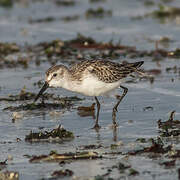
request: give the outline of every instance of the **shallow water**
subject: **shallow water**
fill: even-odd
[[[48,92],[54,93],[60,96],[77,96],[85,100],[76,102],[74,106],[68,110],[54,110],[62,113],[55,117],[51,115],[50,111],[38,111],[32,112],[22,111],[23,117],[12,124],[12,112],[3,111],[3,108],[11,106],[11,102],[1,102],[0,107],[0,135],[1,139],[0,144],[0,160],[3,161],[9,156],[13,157],[13,161],[8,161],[7,170],[19,171],[20,179],[37,179],[48,178],[54,170],[62,169],[57,163],[29,163],[28,159],[23,155],[35,155],[48,154],[51,150],[55,150],[60,153],[69,152],[75,152],[80,145],[95,144],[101,144],[104,146],[109,146],[116,142],[122,141],[126,148],[131,149],[131,144],[138,138],[151,138],[159,135],[157,125],[157,119],[167,120],[171,111],[176,109],[176,118],[180,118],[179,103],[180,89],[178,73],[166,73],[166,67],[180,66],[179,59],[164,59],[158,62],[152,61],[152,57],[139,59],[131,59],[127,57],[120,57],[117,61],[119,62],[125,59],[130,62],[145,60],[143,67],[145,70],[154,69],[160,69],[162,73],[156,76],[153,85],[148,81],[138,81],[138,83],[123,83],[129,90],[127,95],[120,104],[117,119],[119,126],[116,133],[111,127],[111,118],[112,108],[117,100],[112,96],[99,98],[101,103],[100,122],[101,128],[98,133],[90,128],[94,125],[94,120],[92,116],[80,117],[76,108],[79,106],[90,106],[94,101],[93,97],[86,97],[60,89],[49,89]],[[149,50],[155,48],[155,43],[151,43],[146,40],[148,38],[155,39],[165,36],[172,38],[174,42],[169,44],[169,50],[179,47],[180,43],[179,29],[179,25],[170,22],[166,24],[161,24],[155,19],[150,18],[139,20],[132,20],[132,17],[144,14],[153,10],[156,6],[148,8],[143,5],[142,1],[120,1],[116,0],[92,4],[87,1],[79,1],[74,6],[66,7],[57,7],[54,2],[47,1],[29,2],[24,4],[16,3],[13,8],[5,9],[0,7],[0,41],[7,42],[15,42],[23,46],[25,43],[32,44],[36,44],[43,41],[50,41],[58,38],[64,40],[68,40],[74,38],[78,32],[90,36],[99,41],[107,42],[112,39],[116,42],[120,40],[123,45],[134,46],[140,50]],[[39,67],[32,64],[26,69],[21,68],[5,69],[0,70],[1,77],[0,96],[5,97],[11,94],[18,94],[24,86],[29,91],[38,93],[39,89],[32,84],[44,78],[44,72],[50,67],[49,63],[42,63]],[[154,161],[146,157],[136,157],[136,156],[123,161],[129,161],[133,167],[141,173],[136,177],[129,177],[129,179],[177,179],[177,174],[178,162],[176,169],[166,169],[158,164],[158,160]],[[73,132],[76,136],[73,141],[61,143],[28,143],[24,141],[25,136],[32,130],[37,132],[40,127],[47,129],[56,128],[60,123],[67,129]],[[107,167],[110,167],[123,158],[123,155],[118,155],[114,160],[108,159],[104,159],[88,161],[76,161],[65,165],[65,168],[72,169],[75,176],[82,177],[91,177],[103,174],[107,171]],[[111,9],[113,13],[112,17],[107,17],[100,19],[86,19],[84,13],[88,8],[102,6],[106,9]],[[67,22],[63,22],[63,20],[56,20],[52,22],[36,23],[30,24],[28,19],[33,19],[44,18],[48,16],[59,18],[64,16],[77,15],[81,15],[77,21]],[[115,178],[124,176],[114,170],[111,176]],[[173,1],[170,5],[178,5],[178,1]],[[152,110],[143,110],[149,106],[153,106]],[[122,92],[119,88],[115,94],[119,94]],[[22,141],[16,143],[16,138],[20,138]],[[12,105],[22,104],[19,102]]]

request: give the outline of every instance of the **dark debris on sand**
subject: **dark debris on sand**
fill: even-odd
[[[55,96],[54,94],[44,93],[43,95],[42,102],[40,103],[33,103],[35,102],[29,103],[24,103],[17,106],[10,106],[3,109],[3,110],[7,111],[24,111],[33,110],[37,110],[48,109],[46,110],[57,109],[68,108],[72,106],[74,102],[79,101],[83,100],[82,99],[77,97],[78,96],[67,97],[63,97]],[[26,90],[24,87],[20,92],[19,94],[15,95],[10,95],[7,97],[0,97],[0,101],[14,102],[21,101],[27,101],[34,100],[37,95],[36,93],[26,91]],[[45,103],[44,101],[46,100],[51,100],[56,101],[53,103],[48,103],[50,102]]]
[[[172,148],[172,145],[165,146],[160,138],[157,138],[157,140],[152,139],[152,145],[148,147],[144,147],[143,149],[133,151],[129,151],[128,154],[129,155],[136,155],[146,153],[155,153],[160,155],[163,154],[168,153],[168,150],[169,152]]]
[[[102,7],[98,7],[97,9],[91,9],[93,8],[88,9],[85,13],[85,17],[88,19],[89,18],[100,18],[109,17],[110,16],[111,18],[112,14],[112,11],[110,10],[106,10]]]
[[[43,162],[59,162],[67,160],[78,160],[91,159],[95,159],[102,158],[102,156],[100,156],[97,152],[85,151],[83,152],[69,153],[59,154],[55,152],[53,152],[48,155],[33,156],[29,161],[32,163]]]
[[[180,9],[177,5],[177,7],[168,5],[165,5],[161,3],[158,4],[156,9],[149,13],[147,13],[141,16],[137,16],[132,18],[134,20],[140,20],[144,18],[148,18],[150,17],[155,19],[159,21],[157,22],[164,24],[168,22],[171,23],[175,21],[180,17]]]
[[[39,104],[35,103],[31,103],[27,104],[22,104],[18,106],[10,106],[3,109],[5,111],[18,111],[16,112],[20,111],[37,110],[44,110],[59,109],[70,107],[70,105],[58,103],[37,103]]]
[[[4,68],[6,67],[10,68],[19,67],[28,68],[30,62],[34,62],[38,66],[43,62],[48,62],[52,65],[56,64],[59,61],[63,62],[62,59],[68,63],[74,63],[81,59],[85,59],[87,55],[94,59],[116,59],[121,56],[126,57],[133,58],[152,57],[153,59],[169,57],[170,58],[180,58],[180,51],[178,48],[174,50],[170,51],[164,50],[166,49],[155,48],[155,50],[148,51],[144,51],[138,50],[133,46],[126,46],[119,43],[113,43],[113,41],[105,42],[107,43],[102,42],[98,42],[91,37],[87,37],[79,33],[76,38],[68,41],[63,41],[59,39],[54,40],[50,42],[43,42],[36,45],[28,45],[21,47],[15,44],[1,43],[0,48],[1,55],[0,68]],[[7,56],[13,54],[13,60]]]
[[[7,55],[15,53],[20,51],[20,48],[17,44],[13,43],[6,43],[0,42],[0,56],[1,58]]]
[[[15,95],[10,95],[7,97],[0,97],[0,101],[23,101],[34,100],[37,95],[36,93],[31,92],[27,91],[23,88],[20,92],[19,94]],[[56,96],[53,94],[48,93],[44,93],[43,96],[43,100],[52,100],[62,102],[62,101],[67,102],[77,101],[81,101],[82,99],[76,96],[66,97],[62,97]]]
[[[59,127],[50,131],[46,131],[42,132],[43,131],[37,132],[32,132],[31,130],[30,134],[26,135],[25,140],[26,141],[31,142],[48,141],[56,141],[69,140],[74,139],[74,136],[72,132],[68,131],[62,127],[60,125]]]
[[[71,170],[67,169],[63,170],[57,170],[52,173],[51,176],[56,177],[69,177],[73,175],[75,173]]]
[[[7,165],[7,159],[3,161],[0,161],[0,171],[6,167]]]
[[[158,126],[160,134],[163,137],[175,137],[180,135],[180,120],[174,120],[175,111],[172,111],[168,120],[164,122],[160,121],[162,120],[160,118],[157,123],[158,123]]]
[[[91,106],[87,107],[83,106],[79,106],[77,109],[77,111],[78,109],[77,114],[82,117],[91,116],[95,119],[95,104],[94,102]]]
[[[166,168],[173,168],[175,166],[176,160],[174,159],[169,161],[165,161],[161,163],[159,164],[163,166]]]

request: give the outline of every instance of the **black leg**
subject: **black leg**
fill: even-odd
[[[128,88],[127,88],[123,86],[119,86],[124,90],[122,96],[121,95],[117,103],[113,108],[112,116],[113,124],[116,128],[117,125],[116,120],[116,114],[118,106],[124,97],[127,93],[128,92]]]
[[[100,127],[98,123],[99,115],[100,108],[100,104],[96,96],[95,97],[95,98],[97,106],[97,112],[96,119],[94,127],[94,129],[99,129]]]
[[[113,129],[113,141],[116,142],[117,142],[117,128],[115,126]]]

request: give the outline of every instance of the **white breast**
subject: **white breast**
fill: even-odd
[[[98,96],[103,95],[107,93],[108,93],[116,88],[118,88],[122,82],[122,80],[112,83],[106,83],[97,79],[96,77],[92,76],[87,76],[78,86],[74,85],[73,89],[70,90],[77,92],[78,92],[85,95],[90,96]]]

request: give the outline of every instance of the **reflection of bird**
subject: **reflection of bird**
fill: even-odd
[[[53,66],[47,70],[46,74],[45,83],[35,99],[35,102],[39,98],[48,87],[61,87],[71,91],[77,92],[89,96],[94,96],[97,104],[97,111],[96,120],[94,128],[99,128],[98,120],[99,116],[100,104],[97,98],[97,96],[103,95],[115,89],[116,88],[121,87],[124,91],[122,95],[118,100],[117,104],[113,107],[113,111],[112,115],[113,119],[113,125],[116,126],[116,114],[117,108],[123,98],[126,94],[128,90],[126,87],[121,86],[121,84],[125,78],[130,74],[134,72],[138,72],[138,68],[143,64],[143,61],[132,63],[127,63],[121,64],[108,61],[99,60],[95,60],[91,61],[87,60],[74,65],[68,69],[65,65],[57,65]]]

